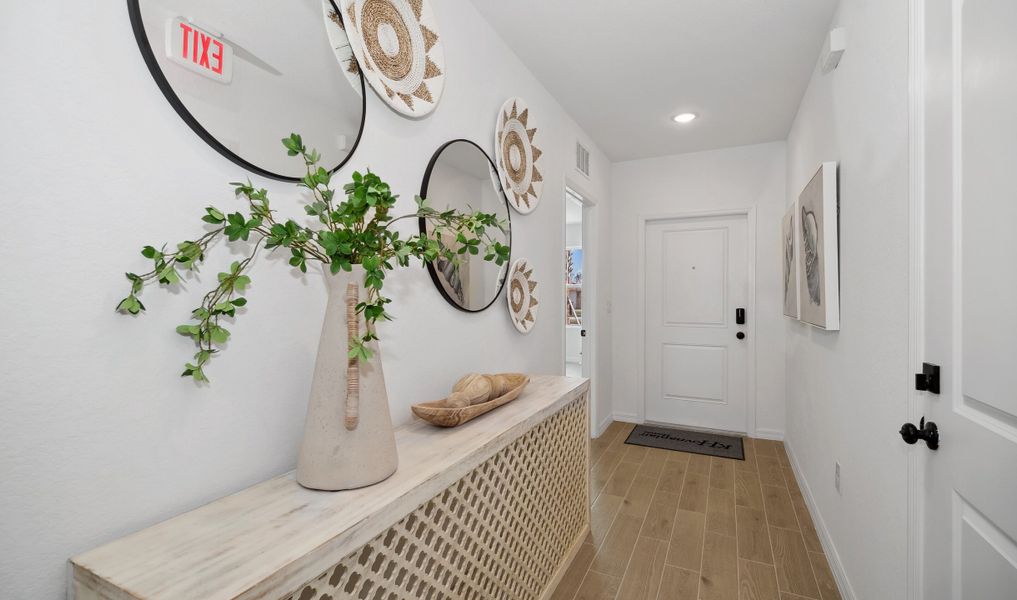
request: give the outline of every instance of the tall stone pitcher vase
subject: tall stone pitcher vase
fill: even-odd
[[[324,268],[328,299],[314,372],[297,472],[297,482],[306,488],[334,491],[365,487],[379,482],[391,476],[397,468],[398,460],[378,342],[374,340],[367,345],[374,355],[368,360],[349,360],[348,355],[349,339],[363,335],[366,326],[363,316],[356,313],[356,304],[366,297],[363,267],[354,264],[352,272],[341,271],[333,276],[326,264]]]

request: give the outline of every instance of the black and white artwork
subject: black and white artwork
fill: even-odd
[[[839,288],[837,162],[825,162],[800,194],[793,224],[799,251],[798,265],[800,318],[803,322],[828,330],[840,330],[839,299]],[[787,309],[787,300],[785,295],[785,312]]]
[[[783,314],[794,319],[799,319],[799,303],[798,272],[796,246],[796,233],[795,224],[798,207],[796,202],[788,210],[782,220],[782,252],[783,276]]]

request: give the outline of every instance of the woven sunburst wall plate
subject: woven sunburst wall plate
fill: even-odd
[[[334,0],[322,0],[322,7],[326,32],[337,61],[344,75],[359,96],[362,90],[359,65],[355,56],[341,16],[338,10],[338,3]]]
[[[538,131],[533,117],[524,101],[516,97],[506,101],[499,112],[496,125],[495,140],[496,163],[504,190],[513,208],[521,214],[528,214],[536,208],[542,191],[543,178],[538,166],[542,151],[534,144]]]
[[[443,92],[445,80],[445,62],[443,49],[434,14],[429,0],[342,0],[343,16],[353,51],[366,79],[385,102],[396,111],[409,117],[423,117],[434,110]]]
[[[522,333],[529,333],[535,325],[538,302],[535,292],[538,284],[533,277],[533,267],[529,265],[527,259],[521,258],[513,262],[510,268],[506,294],[509,312],[513,323],[517,330]]]

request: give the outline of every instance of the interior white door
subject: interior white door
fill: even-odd
[[[747,326],[736,324],[736,308],[748,309],[748,274],[747,219],[745,215],[647,221],[645,233],[645,386],[645,417],[647,421],[739,432],[746,432],[747,364]]]
[[[1017,3],[1013,0],[925,0],[925,249],[924,254],[925,360],[942,366],[941,395],[926,394],[926,416],[938,425],[942,445],[934,453],[919,442],[915,451],[923,453],[924,475],[923,597],[928,599],[1007,600],[1017,599],[1017,392],[1013,383],[1017,362],[1017,313],[1011,304],[1017,296],[1017,195],[1013,181],[1017,160]]]

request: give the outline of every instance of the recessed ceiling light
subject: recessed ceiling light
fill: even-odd
[[[692,121],[697,118],[697,115],[693,113],[683,113],[675,116],[673,118],[674,121],[681,124],[686,124]]]

